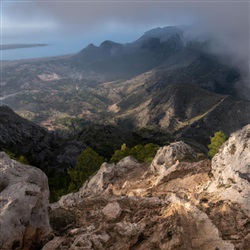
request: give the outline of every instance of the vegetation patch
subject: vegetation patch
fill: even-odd
[[[125,143],[121,146],[121,148],[120,150],[116,150],[110,160],[111,163],[116,163],[120,161],[122,159],[127,156],[132,156],[140,162],[145,162],[147,163],[152,161],[156,153],[159,148],[159,146],[153,143],[149,143],[145,145],[140,145],[142,144],[137,145],[132,148],[127,147]]]
[[[211,159],[218,153],[220,148],[225,141],[227,140],[226,136],[223,132],[219,131],[217,132],[215,132],[213,137],[210,137],[210,144],[208,146],[209,150],[208,155]]]

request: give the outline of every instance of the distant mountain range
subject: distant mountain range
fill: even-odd
[[[51,130],[59,129],[65,131],[73,137],[81,135],[82,140],[92,141],[92,137],[86,136],[89,131],[86,126],[98,128],[90,131],[92,135],[99,131],[116,136],[116,148],[127,140],[131,142],[154,139],[158,143],[178,138],[205,146],[215,131],[221,130],[228,135],[250,122],[250,115],[249,88],[244,84],[240,68],[228,64],[219,56],[210,51],[210,41],[192,39],[185,35],[185,27],[158,28],[148,31],[141,37],[132,43],[122,44],[109,41],[104,41],[99,47],[91,44],[75,55],[56,58],[10,62],[4,62],[2,66],[3,70],[1,86],[3,90],[0,98],[3,103],[14,109],[18,114]],[[102,136],[99,132],[100,138],[94,138],[93,147],[97,148]],[[121,131],[128,131],[125,136],[121,138]],[[130,133],[137,133],[135,137]]]

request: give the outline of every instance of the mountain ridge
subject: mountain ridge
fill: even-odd
[[[194,127],[204,128],[200,132],[199,138],[205,137],[202,144],[206,145],[209,138],[216,130],[223,129],[227,135],[250,122],[249,117],[246,115],[249,109],[249,101],[240,99],[238,90],[241,85],[241,75],[239,69],[226,64],[218,55],[213,54],[209,48],[209,41],[192,40],[183,34],[185,27],[168,27],[152,29],[133,42],[128,44],[121,44],[106,40],[98,46],[91,44],[78,53],[72,56],[56,60],[54,58],[40,61],[24,62],[3,64],[3,93],[2,101],[21,115],[51,130],[61,130],[67,132],[77,126],[88,123],[93,124],[97,123],[102,124],[117,125],[137,131],[144,127],[163,130],[173,136],[190,137],[194,132]],[[216,104],[226,96],[235,96],[234,98],[228,97],[217,108]],[[234,120],[230,120],[226,113],[230,113]],[[217,110],[223,110],[221,118]],[[227,124],[223,119],[230,121],[231,125]],[[210,109],[216,106],[214,110]]]

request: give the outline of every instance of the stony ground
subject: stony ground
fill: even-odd
[[[158,152],[150,165],[142,165],[131,157],[126,157],[117,164],[111,164],[103,163],[98,172],[88,180],[78,192],[64,196],[56,203],[49,205],[49,220],[47,211],[48,203],[48,189],[47,180],[40,170],[21,164],[9,159],[4,153],[0,154],[0,161],[2,165],[1,182],[6,184],[1,186],[1,202],[5,204],[1,207],[0,220],[4,234],[0,235],[0,248],[5,250],[12,249],[37,249],[48,250],[101,250],[105,249],[114,250],[194,250],[229,250],[233,249],[248,250],[250,242],[249,177],[250,155],[250,124],[241,130],[233,134],[211,161],[207,159],[199,160],[194,150],[182,142],[176,142],[162,148]],[[38,188],[36,193],[31,192],[34,185]]]
[[[58,203],[52,205],[50,213],[52,225],[54,229],[55,238],[44,246],[43,250],[56,249],[108,249],[117,250],[136,249],[140,250],[149,249],[182,249],[213,250],[248,249],[250,241],[249,214],[249,200],[246,193],[250,191],[248,181],[240,176],[246,177],[250,158],[249,151],[250,125],[240,132],[233,135],[212,162],[205,160],[194,162],[183,161],[183,154],[187,153],[192,154],[189,148],[182,143],[175,143],[158,151],[158,153],[150,166],[142,166],[132,158],[128,157],[124,159],[116,165],[103,164],[98,173],[87,182],[78,193],[62,197]],[[245,159],[236,168],[231,168],[230,163],[224,164],[227,159],[225,153],[231,148],[233,143],[237,149],[231,156],[231,163],[234,164],[241,154]],[[218,179],[222,180],[227,174],[227,180],[235,175],[234,182],[218,185]],[[231,173],[218,171],[222,168],[230,169]],[[229,196],[230,190],[234,197]],[[232,190],[238,190],[236,195]]]

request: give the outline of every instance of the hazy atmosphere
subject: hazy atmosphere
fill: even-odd
[[[147,30],[157,27],[162,27],[174,25],[193,25],[192,32],[192,36],[215,36],[218,42],[216,49],[221,52],[227,52],[234,53],[240,58],[248,56],[249,36],[249,1],[243,1],[159,1],[51,1],[1,1],[2,15],[1,25],[2,33],[2,44],[36,43],[57,44],[60,48],[55,52],[60,54],[76,52],[90,43],[98,45],[105,40],[111,40],[124,43],[131,42],[142,35]]]

